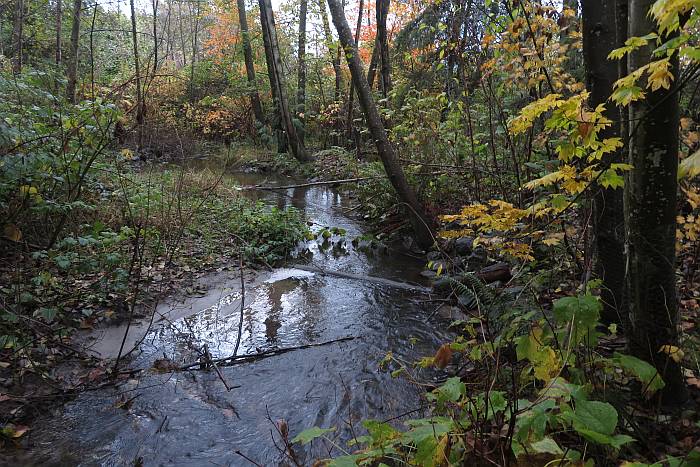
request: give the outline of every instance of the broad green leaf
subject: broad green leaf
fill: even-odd
[[[599,401],[592,401],[580,400],[576,402],[575,410],[572,417],[574,429],[580,433],[583,431],[606,435],[612,435],[617,425],[618,415],[614,407],[608,403]]]
[[[549,437],[545,437],[538,441],[531,443],[530,446],[529,452],[537,454],[541,454],[545,453],[557,455],[562,455],[563,451],[553,439]]]
[[[349,455],[338,457],[333,459],[329,462],[328,467],[356,467],[359,461],[363,460],[365,456],[357,454],[355,455]]]
[[[392,426],[387,423],[382,422],[374,420],[366,420],[362,422],[363,426],[367,429],[372,439],[376,443],[381,443],[396,437],[398,433]]]
[[[665,384],[655,367],[644,361],[633,356],[617,353],[615,353],[613,359],[623,370],[638,379],[645,387],[646,392],[652,394],[663,388]]]
[[[453,402],[457,402],[466,392],[466,388],[464,384],[459,377],[452,377],[447,380],[444,384],[437,389],[438,395],[438,401],[443,403],[446,399]]]
[[[296,436],[292,439],[292,443],[296,443],[307,444],[313,440],[317,438],[322,436],[327,433],[335,430],[335,428],[330,428],[324,429],[317,427],[313,427],[303,431]]]

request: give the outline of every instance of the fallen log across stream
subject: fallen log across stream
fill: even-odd
[[[387,178],[384,176],[371,176],[367,177],[363,177],[344,179],[321,181],[312,182],[290,185],[273,185],[269,186],[261,185],[247,185],[238,187],[237,189],[242,191],[249,190],[267,190],[265,191],[281,190],[297,188],[303,188],[317,186],[337,185],[338,184],[352,183],[381,178]]]
[[[292,266],[292,268],[323,275],[327,275],[354,280],[370,282],[396,288],[428,293],[432,292],[432,288],[408,282],[395,281],[390,279],[366,275],[362,275],[322,269],[316,266],[298,265]]]
[[[210,359],[206,362],[213,365],[216,364],[223,366],[229,366],[258,360],[286,353],[292,351],[327,345],[357,339],[360,337],[354,336],[348,336],[333,340],[290,347],[267,350],[253,354],[248,354],[237,356],[231,356],[214,359]],[[178,369],[181,371],[195,369],[201,366],[201,360],[183,365]]]

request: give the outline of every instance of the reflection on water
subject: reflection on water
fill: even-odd
[[[116,388],[82,394],[58,415],[42,423],[31,439],[35,446],[25,464],[88,465],[132,465],[140,456],[147,465],[246,465],[238,450],[262,465],[275,465],[280,457],[272,439],[270,418],[287,420],[292,435],[311,426],[338,426],[336,443],[342,444],[351,438],[350,421],[356,428],[362,418],[389,419],[421,406],[421,389],[400,378],[394,379],[378,365],[388,351],[410,362],[430,353],[446,339],[440,322],[425,320],[432,310],[426,311],[411,292],[383,284],[314,273],[292,268],[276,269],[258,283],[246,286],[240,354],[328,341],[351,335],[358,339],[299,350],[246,364],[219,368],[230,385],[241,386],[228,392],[215,372],[199,371],[165,374],[149,372]],[[215,357],[231,356],[236,345],[242,293],[216,291],[221,297],[206,297],[213,305],[178,320],[167,322],[150,332],[133,366],[148,367],[164,354],[180,363],[197,360],[192,345],[202,348],[206,344]],[[296,206],[314,223],[314,228],[337,226],[346,230],[349,239],[362,233],[362,225],[344,214],[351,205],[349,198],[326,188],[289,189],[284,192],[245,192],[278,207]],[[312,263],[326,270],[420,283],[421,262],[399,254],[369,256],[353,250],[348,240],[348,252],[340,254],[312,247]],[[310,464],[312,458],[328,455],[321,444],[298,449],[298,456]],[[138,396],[130,410],[115,409],[114,402],[121,393]],[[272,184],[277,180],[248,174],[237,176],[240,184]],[[180,307],[194,306],[185,302]],[[237,279],[231,278],[231,288]]]

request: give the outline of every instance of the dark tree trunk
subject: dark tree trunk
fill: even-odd
[[[353,138],[353,128],[354,106],[354,86],[351,79],[349,87],[349,92],[347,108],[346,131],[346,139],[351,142]],[[355,48],[357,48],[359,44],[359,37],[361,30],[363,11],[363,0],[359,0],[358,15],[354,39]]]
[[[79,41],[80,23],[82,7],[82,0],[75,0],[73,6],[73,17],[71,31],[71,51],[70,59],[67,70],[67,84],[66,93],[68,101],[74,104],[75,100],[75,92],[77,80],[77,70],[79,59]]]
[[[293,156],[300,161],[304,162],[310,160],[302,141],[300,141],[289,109],[284,82],[281,57],[280,57],[274,17],[270,0],[259,0],[259,4],[261,12],[261,22],[266,22],[265,33],[268,37],[269,47],[271,53],[272,63],[272,68],[269,72],[274,75],[277,89],[278,103],[278,107],[282,124],[286,133],[287,140],[292,150]]]
[[[676,288],[676,256],[675,252],[677,203],[677,181],[679,134],[679,105],[677,89],[668,90],[661,88],[655,91],[648,90],[646,98],[631,103],[629,111],[630,132],[629,161],[633,166],[625,188],[628,264],[626,276],[630,309],[630,325],[626,333],[631,354],[654,364],[666,384],[661,398],[668,404],[682,404],[687,396],[680,365],[662,349],[678,345],[677,323],[679,318]],[[629,4],[629,35],[641,37],[655,30],[656,25],[647,13],[655,0],[631,0]],[[652,42],[628,54],[628,71],[633,72],[656,59],[653,54],[656,45]],[[679,75],[678,54],[673,54],[670,71],[678,81]]]
[[[267,22],[263,20],[263,14],[261,10],[261,25],[267,70],[270,83],[271,94],[276,116],[271,123],[275,133],[278,147],[277,150],[278,154],[287,152],[287,139],[282,128],[282,123],[279,97],[278,92],[277,78],[274,72],[274,60],[268,32]]]
[[[358,98],[387,175],[400,200],[407,205],[409,218],[415,234],[417,242],[421,247],[427,249],[435,242],[423,207],[419,202],[413,190],[408,183],[397,156],[389,141],[369,88],[359,56],[357,48],[354,44],[352,33],[343,12],[343,8],[338,0],[328,0],[333,21],[339,36],[340,42],[344,50],[354,85],[358,94]]]
[[[340,63],[339,48],[336,48],[333,37],[331,32],[325,0],[319,0],[319,6],[323,25],[324,33],[331,58],[332,65],[334,70],[335,78],[335,99],[337,103],[341,100],[342,78]]]
[[[306,81],[306,28],[308,0],[301,0],[300,6],[299,17],[298,44],[298,65],[297,88],[297,103],[296,112],[300,121],[305,121]],[[304,131],[300,129],[299,134],[300,141],[304,142]]]
[[[63,0],[56,0],[56,21],[55,25],[56,30],[55,47],[55,62],[57,65],[61,63],[62,59],[61,41],[62,31],[62,4]]]
[[[24,0],[17,0],[16,5],[13,29],[14,55],[12,62],[12,67],[14,72],[17,73],[21,72],[23,64],[23,46],[24,39],[23,35],[24,27],[25,5]]]
[[[142,147],[143,141],[143,131],[142,127],[144,119],[143,97],[142,92],[140,63],[137,34],[136,19],[134,0],[130,0],[131,26],[132,43],[133,49],[136,92],[136,101],[137,99],[136,110],[137,136],[137,147],[140,151]]]
[[[376,78],[376,73],[378,65],[379,59],[379,53],[380,55],[378,41],[379,40],[375,39],[375,43],[373,49],[372,55],[370,61],[367,74],[367,81],[371,90],[374,86],[374,82]]]
[[[153,74],[155,78],[156,71],[157,73],[159,59],[158,55],[159,47],[159,39],[157,26],[158,10],[159,4],[159,0],[152,0],[152,25],[154,45]]]
[[[620,110],[607,101],[612,92],[614,82],[618,79],[618,66],[616,62],[607,58],[609,53],[616,48],[618,43],[615,18],[615,0],[588,0],[583,3],[583,43],[587,88],[590,93],[589,105],[593,108],[605,103],[607,108],[604,115],[612,121],[612,125],[601,131],[600,138],[620,137]],[[627,314],[623,304],[624,274],[625,269],[624,246],[624,227],[623,190],[611,188],[605,189],[600,186],[593,199],[594,231],[596,246],[596,267],[598,275],[603,281],[601,295],[604,307],[602,320],[607,323],[623,323]],[[621,151],[605,155],[599,165],[601,171],[609,168],[611,162],[620,161]]]
[[[376,6],[377,20],[377,43],[379,46],[379,54],[381,65],[382,91],[385,98],[392,88],[391,75],[391,67],[387,29],[387,21],[390,4],[390,0],[377,0]]]
[[[258,122],[264,123],[265,119],[260,99],[257,88],[256,78],[248,25],[245,7],[245,0],[237,0],[240,27],[241,29],[242,43],[248,84],[252,88],[249,94],[254,115]]]

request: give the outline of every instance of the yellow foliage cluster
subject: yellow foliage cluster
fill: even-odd
[[[456,222],[463,228],[439,232],[442,238],[453,238],[476,234],[474,245],[481,245],[491,251],[511,257],[518,260],[529,261],[534,260],[530,244],[506,239],[522,231],[526,226],[522,221],[531,214],[526,210],[517,208],[510,203],[498,200],[491,200],[485,204],[476,203],[462,208],[459,214],[441,216],[441,220],[445,222]],[[478,234],[489,234],[488,236]]]
[[[515,17],[504,33],[498,35],[498,41],[494,34],[485,34],[482,40],[482,48],[494,48],[493,58],[485,62],[482,68],[487,76],[498,72],[500,77],[506,81],[506,87],[515,86],[520,89],[538,89],[541,85],[551,86],[558,92],[580,92],[585,87],[568,73],[565,65],[569,58],[567,51],[581,49],[581,34],[574,28],[567,28],[568,41],[557,41],[562,29],[560,23],[573,21],[576,12],[566,7],[560,13],[554,5],[547,5],[535,2],[521,2],[514,12]]]

